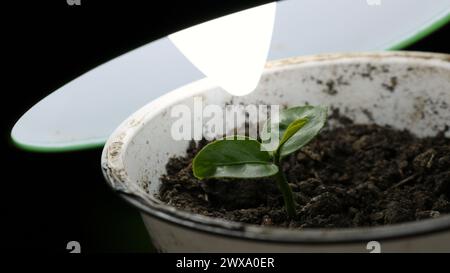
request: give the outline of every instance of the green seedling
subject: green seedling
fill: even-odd
[[[302,148],[308,143],[318,134],[325,124],[327,116],[327,108],[322,106],[302,106],[287,109],[280,111],[278,124],[274,124],[269,119],[266,123],[261,138],[263,142],[275,137],[279,139],[277,149],[270,151],[265,150],[262,143],[255,139],[243,136],[229,136],[219,140],[209,143],[198,152],[193,161],[192,167],[194,176],[199,179],[216,178],[247,178],[274,177],[283,196],[286,211],[289,218],[293,219],[296,215],[295,203],[291,189],[285,175],[282,170],[282,161],[284,157]],[[270,128],[276,128],[277,125],[279,130],[270,130]]]

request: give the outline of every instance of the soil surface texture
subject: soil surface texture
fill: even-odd
[[[191,162],[197,151],[207,144],[207,141],[191,142],[185,157],[172,157],[166,165],[167,175],[161,177],[162,185],[159,192],[161,200],[180,209],[208,216],[252,224],[295,228],[380,226],[437,217],[450,212],[450,139],[445,137],[443,133],[431,138],[417,138],[409,132],[376,125],[358,125],[345,118],[339,117],[342,125],[332,129],[325,128],[312,142],[296,153],[284,159],[283,169],[294,193],[298,214],[296,219],[288,220],[283,205],[283,200],[274,180],[270,178],[260,179],[210,179],[200,181],[192,175]]]

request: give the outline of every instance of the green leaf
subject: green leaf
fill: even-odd
[[[325,124],[327,117],[327,107],[323,106],[301,106],[285,109],[280,111],[278,128],[279,126],[279,133],[280,143],[278,149],[279,156],[283,157],[292,153],[298,150],[307,144],[318,134]],[[266,123],[261,138],[265,141],[270,140],[270,138],[278,136],[275,133],[266,131],[271,122],[270,118]],[[295,131],[292,135],[291,129],[295,129],[299,124],[295,123],[301,123],[297,120],[306,120],[306,123]],[[292,127],[288,133],[288,128],[293,123]],[[286,131],[288,135],[285,138]]]
[[[307,123],[307,119],[305,118],[301,118],[303,119],[298,119],[292,122],[287,128],[284,132],[280,141],[278,148],[280,150],[283,146],[284,143],[288,141],[291,137]]]
[[[261,144],[256,140],[245,137],[238,136],[236,137],[227,137],[223,139],[215,141],[205,146],[202,150],[198,152],[193,161],[192,165],[194,176],[200,179],[209,178],[252,178],[272,176],[278,172],[278,167],[272,161],[272,157],[268,152],[261,149]]]

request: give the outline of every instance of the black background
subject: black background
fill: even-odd
[[[81,242],[82,252],[134,252],[153,251],[137,211],[126,204],[111,192],[104,181],[99,165],[101,149],[67,153],[45,154],[35,154],[19,150],[12,145],[10,139],[10,130],[23,113],[49,93],[94,67],[132,49],[185,27],[228,13],[269,1],[245,1],[231,0],[163,2],[149,1],[107,1],[81,0],[81,6],[68,6],[65,0],[48,1],[18,1],[2,4],[1,13],[2,28],[3,62],[1,122],[1,219],[0,224],[2,237],[0,249],[8,251],[25,250],[33,252],[66,252],[67,241],[75,240]],[[450,28],[448,25],[407,49],[412,50],[450,53]]]

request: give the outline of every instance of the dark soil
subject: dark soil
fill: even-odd
[[[450,139],[441,134],[432,138],[419,139],[407,131],[400,131],[376,125],[356,125],[347,119],[339,116],[342,126],[332,130],[324,129],[316,139],[297,153],[285,159],[283,168],[296,198],[298,215],[296,219],[288,220],[283,207],[283,200],[273,180],[269,178],[252,180],[234,179],[219,180],[213,179],[201,181],[192,176],[191,161],[197,151],[208,142],[202,140],[196,145],[193,141],[187,151],[187,156],[172,158],[167,164],[167,175],[163,176],[160,194],[162,201],[181,209],[208,216],[254,224],[298,228],[321,227],[351,227],[384,225],[437,217],[450,212]]]

